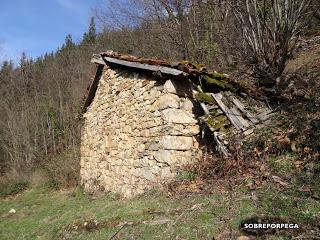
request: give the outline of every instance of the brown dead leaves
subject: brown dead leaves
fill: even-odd
[[[199,178],[196,179],[191,181],[187,181],[179,182],[179,181],[171,183],[167,186],[169,195],[184,195],[196,193],[208,193],[204,188],[205,182],[203,179]]]
[[[290,184],[281,178],[281,177],[273,175],[272,177],[271,177],[274,182],[284,187],[286,187]]]

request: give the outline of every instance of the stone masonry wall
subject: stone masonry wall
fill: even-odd
[[[115,192],[127,197],[142,193],[154,186],[160,187],[162,183],[167,182],[175,178],[178,170],[185,165],[195,162],[200,153],[199,146],[195,136],[199,133],[199,125],[193,113],[195,106],[192,98],[187,97],[189,89],[188,83],[167,80],[164,84],[160,84],[151,77],[129,71],[113,70],[105,66],[104,72],[99,82],[95,97],[84,116],[84,123],[82,128],[81,145],[81,179],[86,191],[91,192],[99,190]]]

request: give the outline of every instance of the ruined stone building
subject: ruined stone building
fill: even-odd
[[[164,61],[139,58],[119,54],[111,51],[94,56],[92,62],[97,63],[97,73],[89,89],[84,106],[83,121],[81,136],[81,181],[86,191],[91,192],[99,190],[115,192],[127,197],[142,193],[153,187],[160,187],[164,183],[174,180],[178,172],[186,165],[195,164],[201,156],[200,137],[200,125],[203,120],[214,133],[213,137],[221,151],[225,153],[224,141],[220,130],[230,126],[243,132],[248,131],[249,127],[254,125],[259,121],[256,115],[251,114],[242,106],[241,116],[235,118],[225,109],[237,110],[222,104],[220,92],[232,89],[236,86],[228,81],[226,76],[213,72],[209,72],[202,66],[195,66],[187,62],[171,63]],[[199,86],[204,87],[207,83],[207,90],[213,84],[216,94],[208,95],[199,90]],[[206,79],[206,83],[201,84],[201,79]]]

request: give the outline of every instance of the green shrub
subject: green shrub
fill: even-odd
[[[195,173],[190,171],[184,171],[186,170],[179,172],[177,176],[177,180],[180,181],[190,181],[195,180],[196,176],[196,174]]]
[[[83,186],[79,185],[75,188],[74,193],[74,194],[76,198],[80,198],[80,199],[84,197],[85,195],[86,197],[85,192]]]
[[[0,197],[4,197],[14,195],[19,193],[25,190],[29,185],[30,184],[26,181],[19,181],[9,184],[4,184],[0,186]]]
[[[74,187],[78,184],[79,172],[80,167],[79,164],[79,156],[75,156],[75,155],[71,153],[65,152],[54,156],[49,159],[43,164],[43,168],[44,168],[48,175],[48,187],[55,189],[63,188]]]

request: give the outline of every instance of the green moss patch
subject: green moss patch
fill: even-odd
[[[219,115],[221,116],[213,117],[211,116],[206,120],[209,125],[213,127],[213,128],[217,130],[229,124],[230,123],[225,115]]]
[[[214,104],[214,100],[212,96],[206,93],[196,93],[194,96],[197,100],[203,102],[211,104]]]
[[[222,81],[222,80],[207,76],[204,76],[203,78],[207,84],[211,85],[215,85],[224,89],[228,89],[233,91],[236,89],[230,84],[226,82],[228,81]]]

